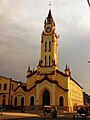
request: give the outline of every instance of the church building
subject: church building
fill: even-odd
[[[56,33],[56,28],[55,23],[52,16],[51,10],[50,9],[47,17],[44,22],[44,28],[41,35],[41,53],[39,62],[36,70],[31,70],[29,65],[26,77],[27,77],[27,81],[26,84],[19,83],[12,92],[14,92],[10,95],[12,95],[12,105],[17,106],[24,106],[29,108],[33,106],[35,108],[41,109],[44,105],[49,105],[53,106],[54,105],[58,107],[58,109],[68,110],[69,111],[73,111],[76,107],[78,105],[83,105],[83,88],[77,82],[77,81],[72,78],[70,68],[66,65],[64,72],[61,72],[58,68],[58,36]]]
[[[83,105],[83,88],[71,77],[71,73],[70,68],[66,65],[65,71],[64,73],[59,70],[58,69],[58,36],[55,31],[56,27],[55,28],[55,23],[52,16],[51,11],[50,9],[47,17],[44,22],[44,30],[42,31],[41,38],[41,55],[38,66],[37,65],[37,70],[34,71],[30,70],[30,66],[28,69],[27,74],[27,88],[26,101],[30,101],[25,103],[26,106],[41,106],[39,107],[46,105],[55,105],[62,108],[69,110],[73,110],[75,106],[79,105]]]

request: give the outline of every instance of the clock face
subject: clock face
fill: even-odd
[[[46,30],[46,32],[49,32],[47,33],[51,32],[51,28],[49,27],[47,27]]]

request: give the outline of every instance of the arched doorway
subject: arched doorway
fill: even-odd
[[[17,103],[17,97],[15,97],[14,100],[14,104],[16,107]]]
[[[42,106],[46,105],[50,105],[50,94],[48,90],[46,90],[43,92],[42,101]]]
[[[21,97],[21,105],[23,108],[24,104],[24,97]]]
[[[64,100],[62,96],[60,96],[59,101],[59,106],[63,107],[64,105]]]
[[[34,106],[34,97],[32,95],[30,98],[30,106]]]

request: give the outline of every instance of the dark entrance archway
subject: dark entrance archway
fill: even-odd
[[[42,106],[46,105],[50,105],[50,94],[48,90],[46,90],[43,92],[42,101]]]
[[[59,101],[59,106],[63,107],[64,105],[64,100],[62,96],[60,96]]]
[[[30,106],[34,106],[34,98],[35,97],[31,96],[30,101]]]
[[[23,108],[24,104],[24,97],[22,97],[21,100],[21,105]]]
[[[14,100],[14,104],[16,107],[17,103],[17,97],[15,97]]]

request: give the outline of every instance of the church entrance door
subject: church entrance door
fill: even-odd
[[[42,106],[46,105],[50,105],[50,94],[48,90],[45,90],[42,97]]]

